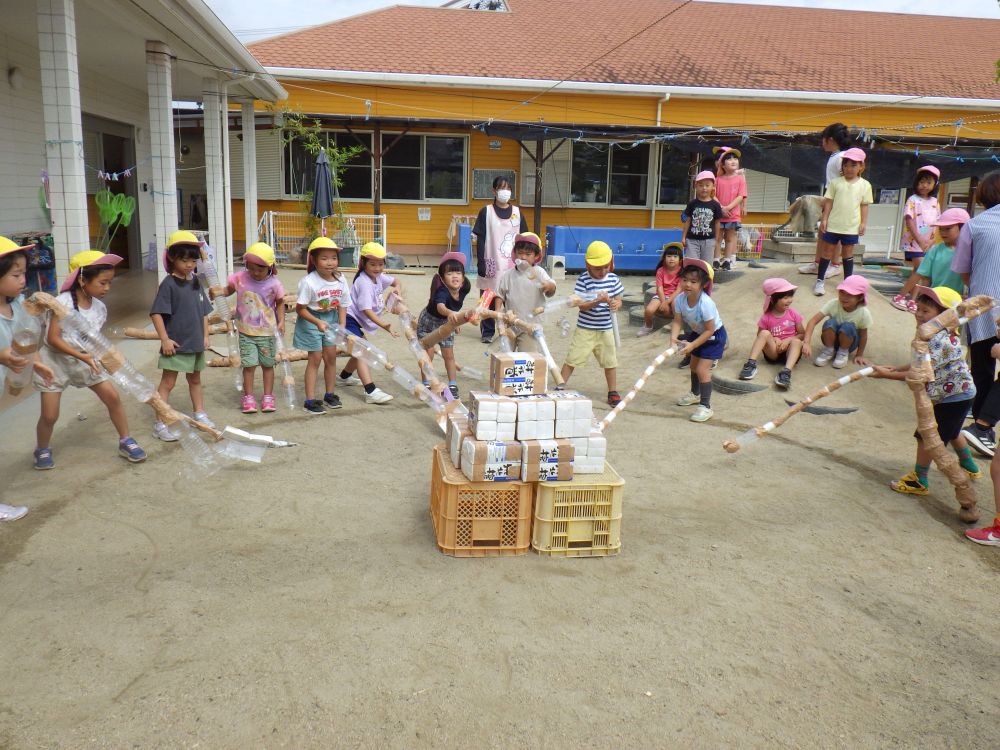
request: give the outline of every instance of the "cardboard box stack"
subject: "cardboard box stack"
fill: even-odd
[[[602,473],[607,443],[594,424],[592,401],[576,391],[560,391],[545,393],[547,378],[544,359],[535,353],[493,353],[491,361],[491,391],[471,391],[468,417],[451,415],[448,420],[447,442],[453,463],[472,481],[502,481],[517,478],[527,481],[568,481],[577,473]],[[523,443],[522,464],[515,477],[505,468],[515,460],[509,446],[516,441]],[[519,391],[519,395],[509,395],[503,391]]]

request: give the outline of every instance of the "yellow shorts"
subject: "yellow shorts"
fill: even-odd
[[[565,363],[574,368],[582,366],[586,363],[591,353],[595,356],[600,366],[605,369],[617,367],[617,355],[612,330],[593,330],[577,327],[573,333]]]

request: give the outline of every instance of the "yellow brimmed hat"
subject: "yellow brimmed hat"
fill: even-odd
[[[940,307],[944,309],[949,309],[957,307],[962,301],[961,295],[953,289],[949,287],[940,286],[932,288],[924,286],[918,285],[915,288],[917,295],[924,295],[930,298]]]
[[[319,236],[312,241],[308,247],[308,252],[311,253],[315,250],[322,249],[331,249],[336,250],[339,252],[341,249],[331,238],[323,236]]]
[[[0,256],[14,252],[25,251],[33,247],[33,245],[20,246],[8,238],[0,235]]]
[[[386,249],[382,244],[373,241],[364,244],[361,248],[360,253],[360,257],[370,257],[382,259],[386,258]]]
[[[70,273],[64,281],[60,288],[61,294],[73,288],[83,267],[95,265],[107,265],[114,266],[123,261],[123,257],[113,254],[107,254],[99,250],[87,250],[75,254],[69,261]]]
[[[248,247],[244,255],[244,264],[248,260],[252,260],[268,267],[272,273],[276,273],[275,265],[276,259],[274,251],[267,243],[261,242],[257,242]]]
[[[587,265],[599,267],[611,264],[613,260],[613,254],[609,245],[605,242],[598,240],[590,243],[587,248],[585,256],[585,261]]]
[[[200,248],[203,244],[194,233],[188,230],[177,230],[169,235],[167,242],[168,249],[176,245],[194,245]]]

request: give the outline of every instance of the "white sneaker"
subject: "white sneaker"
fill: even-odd
[[[690,421],[695,422],[705,422],[712,418],[714,414],[712,409],[701,404],[699,404],[694,413],[689,418]]]
[[[365,402],[368,404],[384,404],[392,400],[393,396],[376,387],[371,393],[367,393],[365,397]]]
[[[18,520],[28,513],[28,508],[24,506],[12,506],[4,504],[0,504],[0,522]]]
[[[676,403],[680,406],[690,406],[699,403],[700,399],[699,395],[690,392],[681,396]]]
[[[192,415],[194,420],[203,424],[211,428],[215,428],[215,424],[208,416],[206,412],[202,411],[203,412],[197,412]]]
[[[815,365],[821,367],[826,366],[834,355],[834,349],[831,347],[823,347],[819,354],[815,357],[814,362]]]
[[[802,274],[812,275],[816,275],[818,272],[818,264],[814,261],[800,266],[799,265],[798,272]]]
[[[842,265],[836,264],[831,263],[828,268],[823,280],[828,279],[837,276],[842,275],[843,272]]]
[[[643,325],[637,333],[636,336],[639,337],[643,337],[648,335],[652,333],[653,329],[644,325]]]
[[[813,292],[815,296],[821,296],[825,295],[825,285],[823,280],[817,279],[814,285]]]
[[[178,440],[178,437],[168,428],[166,424],[160,421],[154,422],[153,431],[154,436],[160,440],[166,442],[174,442]]]
[[[351,386],[360,385],[363,383],[358,376],[354,373],[350,374],[347,378],[343,378],[338,372],[337,379],[337,383],[344,386]]]
[[[848,363],[849,352],[846,350],[838,349],[832,363],[832,367],[839,369],[844,367]]]

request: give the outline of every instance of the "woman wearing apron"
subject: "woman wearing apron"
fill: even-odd
[[[528,231],[527,223],[520,208],[510,203],[512,193],[510,184],[505,177],[499,176],[493,182],[494,201],[480,210],[472,231],[476,238],[476,250],[478,279],[477,286],[480,290],[496,290],[502,274],[515,264],[512,252],[516,235]],[[480,324],[483,343],[491,343],[495,335],[495,320],[483,319]]]

